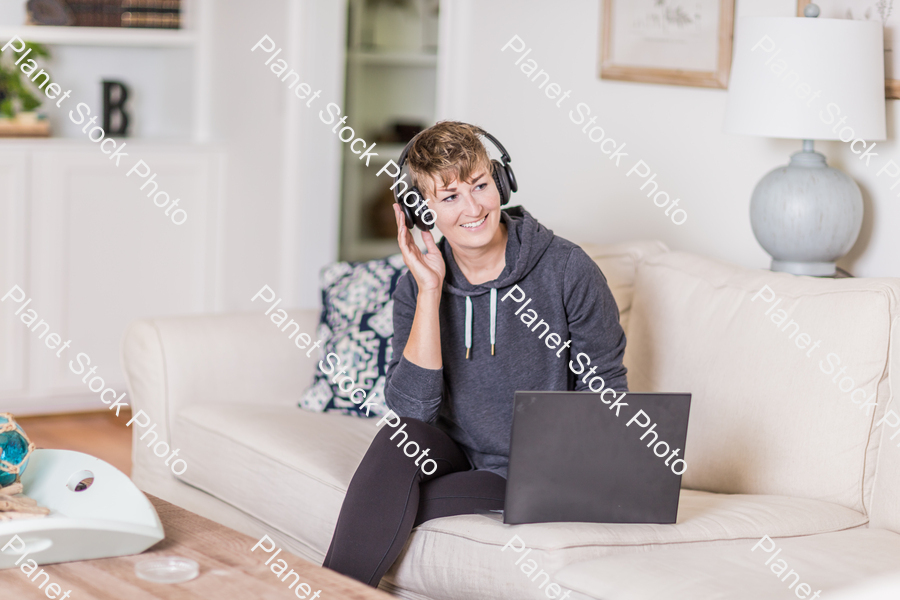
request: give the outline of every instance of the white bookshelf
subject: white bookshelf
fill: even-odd
[[[366,141],[374,141],[395,123],[417,123],[424,127],[432,125],[435,121],[438,54],[435,22],[432,10],[435,0],[408,0],[407,5],[411,10],[407,18],[377,12],[387,4],[389,10],[396,10],[397,3],[368,0],[350,0],[344,114],[350,115],[348,121]],[[395,230],[390,237],[376,237],[375,230],[368,221],[372,202],[392,183],[386,175],[376,176],[377,171],[389,160],[397,161],[405,143],[377,142],[379,157],[371,162],[368,168],[358,160],[358,155],[345,152],[343,162],[340,259],[356,261],[380,258],[399,251]],[[387,27],[394,23],[405,23],[406,29],[391,31]],[[420,23],[416,22],[413,14],[419,15]]]

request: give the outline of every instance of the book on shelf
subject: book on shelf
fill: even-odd
[[[116,27],[166,29],[178,29],[181,25],[181,0],[65,0],[74,20],[73,25],[87,27]]]

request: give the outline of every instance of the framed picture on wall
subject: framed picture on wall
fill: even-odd
[[[819,18],[830,18],[880,21],[884,28],[884,45],[885,85],[886,98],[900,98],[900,61],[896,60],[893,53],[893,41],[896,34],[900,29],[900,0],[816,0],[815,4],[820,8]],[[809,4],[811,0],[798,0],[797,16],[803,16],[803,10]]]
[[[718,88],[727,88],[731,61],[734,13],[734,0],[602,0],[602,28],[600,40],[600,77],[606,79]]]

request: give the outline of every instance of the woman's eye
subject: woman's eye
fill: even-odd
[[[457,195],[453,194],[455,195],[453,195],[446,197],[442,200],[443,202],[450,201],[451,201],[456,198]]]
[[[479,191],[485,189],[487,185],[487,183],[482,183],[475,188]]]

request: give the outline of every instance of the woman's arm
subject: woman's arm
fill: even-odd
[[[442,256],[434,241],[432,234],[428,231],[421,233],[428,252],[424,256],[416,245],[412,233],[406,228],[399,204],[393,204],[398,228],[398,242],[405,262],[416,282],[418,289],[415,312],[412,327],[403,354],[410,361],[418,366],[428,369],[440,369],[442,365],[439,319],[439,308],[443,281],[445,273],[445,264]]]
[[[394,296],[394,334],[392,345],[394,355],[386,376],[385,397],[387,405],[397,414],[431,422],[436,418],[441,401],[443,384],[439,316],[441,292],[445,271],[443,258],[430,232],[423,232],[422,236],[428,250],[424,256],[416,245],[411,233],[405,226],[399,205],[394,206],[398,227],[398,241],[404,260],[414,281],[405,281],[406,285],[399,285]]]
[[[605,386],[617,391],[627,391],[627,370],[623,363],[626,341],[624,332],[619,322],[618,308],[604,276],[597,265],[579,246],[572,250],[567,262],[564,280],[564,299],[569,331],[572,344],[570,352],[572,372],[582,369],[581,375],[576,374],[574,390],[587,392],[589,383],[593,377],[599,376],[603,378]],[[585,353],[590,359],[590,364],[583,368],[576,359],[579,353]],[[588,375],[593,367],[593,373]]]

